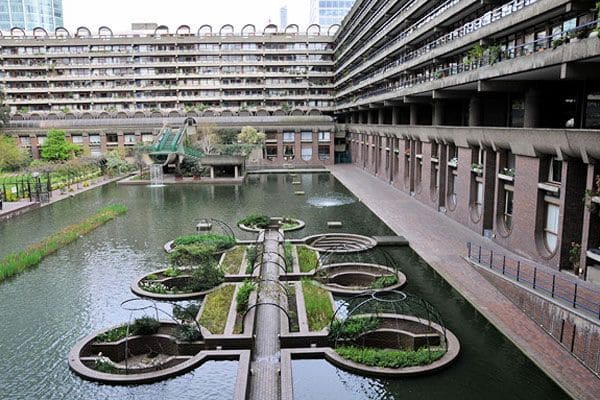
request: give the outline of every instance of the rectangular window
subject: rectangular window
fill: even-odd
[[[136,138],[135,134],[125,134],[124,138],[124,142],[128,144],[132,144],[136,143]]]
[[[550,203],[546,203],[546,218],[544,232],[545,243],[548,250],[552,253],[556,250],[558,243],[559,212],[560,210],[558,206]]]
[[[91,145],[92,144],[99,145],[101,141],[100,140],[100,135],[89,135],[89,140]]]
[[[559,183],[561,182],[562,168],[562,161],[558,160],[559,159],[552,158],[550,161],[549,171],[548,178],[548,182]]]
[[[106,139],[107,143],[117,143],[118,141],[118,135],[115,133],[107,133],[106,135]]]
[[[294,142],[294,132],[284,132],[283,135],[283,141],[286,142]]]
[[[506,228],[510,230],[512,226],[513,204],[513,192],[506,189],[505,194],[503,216],[504,223]]]
[[[330,155],[330,146],[319,146],[318,149],[318,154],[319,160],[328,160]]]
[[[312,147],[308,146],[304,147],[302,147],[301,152],[301,156],[303,161],[310,161],[312,158]]]
[[[319,132],[318,140],[321,142],[329,142],[330,140],[330,132]]]
[[[44,145],[44,144],[46,140],[46,136],[39,136],[37,137],[38,145],[40,146]]]
[[[484,186],[482,182],[477,182],[477,190],[476,205],[477,213],[480,217],[481,216],[483,212],[484,194]]]
[[[83,137],[80,135],[72,135],[72,143],[75,144],[82,144],[83,142]]]
[[[152,134],[142,134],[142,142],[145,143],[152,143],[154,140],[154,138]]]
[[[26,136],[22,136],[18,138],[21,145],[22,146],[30,146],[31,144],[31,142],[30,137]]]
[[[284,158],[290,160],[290,159],[294,159],[294,146],[292,145],[285,145],[284,150]]]
[[[308,132],[306,130],[305,132],[301,132],[301,141],[304,142],[312,142],[313,135],[312,132]]]

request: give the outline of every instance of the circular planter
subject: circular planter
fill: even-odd
[[[401,272],[386,266],[377,264],[361,263],[348,263],[329,264],[318,268],[315,272],[316,275],[321,272],[325,273],[327,282],[319,282],[320,286],[327,290],[340,295],[353,295],[369,291],[373,292],[393,290],[398,289],[406,284],[406,276]],[[397,278],[397,282],[393,285],[383,288],[374,289],[369,286],[372,281],[382,276],[389,276],[394,274]],[[364,283],[367,285],[354,285],[355,281],[357,283]]]
[[[159,270],[149,273],[135,279],[130,288],[134,294],[141,297],[164,301],[176,301],[194,299],[205,296],[215,290],[219,288],[222,284],[208,290],[200,292],[183,293],[173,294],[162,294],[146,291],[139,284],[150,275],[162,275],[166,269]],[[159,283],[172,282],[190,277],[190,275],[183,274],[176,277],[169,277],[160,279],[153,281]]]
[[[161,321],[161,327],[158,334],[145,336],[132,336],[115,342],[97,343],[95,339],[100,334],[118,327],[117,326],[91,334],[80,341],[70,351],[68,360],[70,369],[78,375],[87,380],[112,384],[135,384],[152,383],[183,374],[197,367],[208,359],[201,351],[205,349],[204,342],[200,341],[187,343],[177,341],[170,333],[178,324]],[[115,367],[115,373],[100,372],[93,367],[101,352],[108,359],[111,366]],[[158,354],[153,358],[158,364],[143,366],[140,360],[150,348]],[[127,359],[127,368],[125,368],[125,354],[134,354]]]
[[[373,238],[365,236],[345,233],[330,233],[310,236],[305,238],[304,241],[307,247],[315,251],[321,252],[344,253],[349,253],[365,251],[374,247],[378,244]]]
[[[165,252],[167,253],[171,253],[174,249],[175,248],[174,241],[176,240],[172,240],[168,242],[163,246]],[[217,251],[213,254],[217,255],[222,254],[234,248],[236,246],[235,243],[232,247],[219,251]]]
[[[289,218],[296,224],[296,226],[289,228],[283,229],[284,232],[288,232],[295,231],[302,229],[305,227],[305,222],[301,220],[293,218]],[[238,224],[238,226],[241,230],[251,232],[259,232],[263,230],[265,229],[258,228],[254,226],[249,226],[242,224]],[[273,217],[273,219],[284,219],[281,217]]]
[[[428,365],[399,368],[387,368],[370,366],[352,361],[337,354],[333,348],[326,349],[325,358],[333,364],[339,367],[355,373],[372,376],[391,377],[411,376],[428,374],[443,369],[456,359],[460,351],[460,344],[456,336],[449,330],[433,322],[406,315],[394,314],[382,314],[376,316],[383,320],[383,327],[367,333],[362,336],[369,336],[373,339],[366,340],[378,341],[394,335],[409,336],[413,336],[414,341],[422,340],[424,332],[435,333],[442,341],[445,336],[446,348],[446,353],[439,359]],[[410,332],[411,326],[418,332]],[[406,326],[396,328],[394,324]]]

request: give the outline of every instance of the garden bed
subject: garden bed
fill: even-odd
[[[320,331],[329,326],[334,312],[330,293],[319,286],[317,282],[306,279],[305,278],[302,282],[302,288],[308,325],[310,331]]]
[[[207,295],[202,305],[200,312],[199,323],[211,333],[214,334],[223,334],[232,302],[235,289],[235,285],[225,285]]]

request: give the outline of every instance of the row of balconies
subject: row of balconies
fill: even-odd
[[[456,41],[485,27],[511,16],[516,12],[535,4],[538,0],[513,0],[495,9],[428,43],[414,50],[406,52],[399,56],[393,57],[394,61],[361,78],[359,82],[341,93],[342,96],[350,91],[372,84],[376,80],[383,79],[401,71],[406,70],[426,61],[422,56],[427,55],[431,58],[456,49],[457,46],[445,47],[452,42],[458,43],[458,47],[465,46],[463,42]],[[370,54],[368,59],[357,68],[347,73],[337,80],[340,85],[358,73],[370,67],[374,64],[389,57],[391,53],[403,49],[405,43],[401,40],[392,42],[378,50],[374,54]],[[471,41],[480,40],[482,35],[474,35]],[[507,22],[501,28],[513,26]]]
[[[132,74],[108,75],[61,75],[51,76],[47,75],[35,76],[4,76],[0,78],[0,82],[4,84],[8,82],[48,81],[81,80],[91,81],[98,80],[108,80],[165,79],[180,79],[184,78],[189,79],[215,78],[221,76],[227,76],[228,78],[233,76],[241,78],[246,77],[278,78],[301,77],[305,78],[316,77],[334,78],[331,72],[310,71],[300,72],[284,71],[286,72],[238,72],[234,73],[208,72],[192,74],[176,73],[169,73],[152,75]]]
[[[430,23],[439,23],[442,16],[447,18],[454,7],[460,3],[467,5],[473,3],[473,0],[448,0],[438,6],[421,18],[399,33],[393,35],[394,39],[386,43],[380,50],[384,48],[389,48],[399,43],[406,44],[415,39],[417,34],[423,31],[427,28],[431,28]],[[383,40],[389,35],[390,31],[406,20],[407,16],[402,13],[398,13],[387,21],[381,29],[367,42],[347,60],[339,59],[343,64],[337,68],[337,75],[348,68],[350,64],[363,54],[371,49],[376,48],[376,44]],[[371,53],[367,54],[370,58]]]
[[[268,85],[269,89],[277,88],[284,89],[309,89],[314,88],[333,89],[333,83],[326,85],[311,85],[307,83],[291,84],[293,83],[262,83],[208,84],[204,83],[188,84],[178,81],[177,85],[138,85],[132,84],[109,86],[94,85],[82,86],[58,87],[15,88],[5,86],[4,91],[6,95],[22,93],[57,93],[80,92],[124,91],[148,91],[165,89],[186,90],[196,90],[200,87],[203,89],[209,88],[210,89],[254,89],[269,90],[264,86]]]
[[[100,97],[78,98],[47,98],[49,97],[30,99],[6,99],[5,103],[9,106],[21,106],[39,104],[68,104],[107,103],[122,102],[124,101],[132,103],[139,102],[184,101],[211,101],[223,99],[230,100],[276,100],[280,101],[285,100],[304,100],[308,101],[315,100],[326,100],[333,103],[331,95],[278,95],[258,94],[254,95],[238,94],[233,94],[229,95],[220,93],[214,95],[190,95],[186,96],[182,95],[172,96],[134,96],[130,95],[124,96]]]

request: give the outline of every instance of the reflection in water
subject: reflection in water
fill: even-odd
[[[322,196],[318,196],[312,197],[307,200],[307,203],[315,207],[321,208],[326,207],[332,207],[351,204],[356,202],[355,198],[339,193],[332,192],[334,193],[329,193]]]

